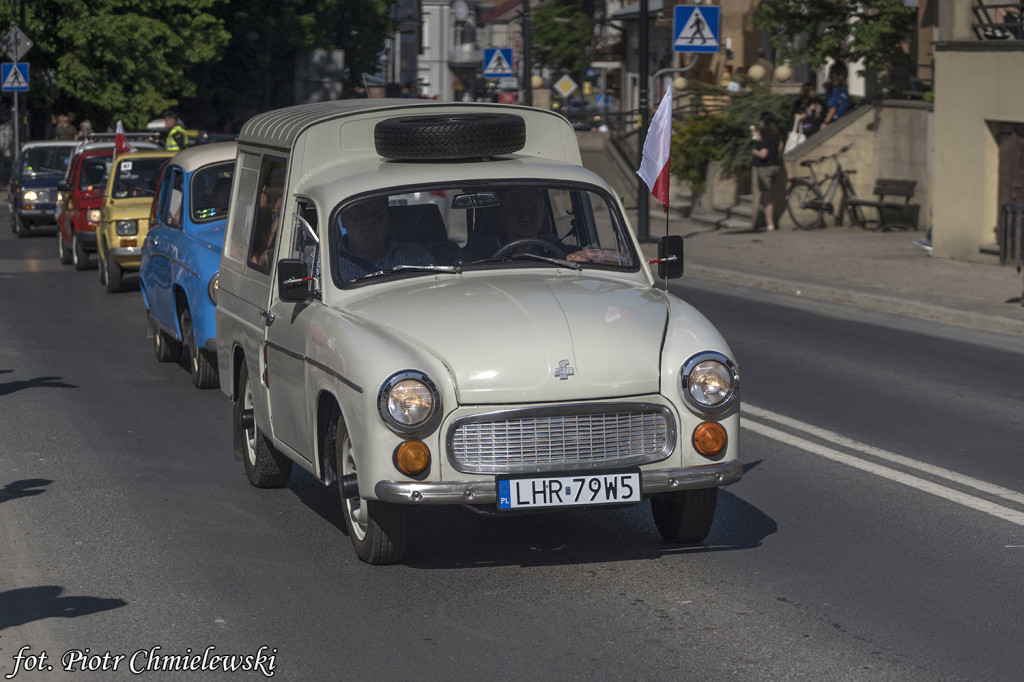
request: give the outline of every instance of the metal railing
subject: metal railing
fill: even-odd
[[[1001,1],[995,0],[987,2],[977,0],[971,8],[976,21],[971,25],[977,38],[984,40],[1019,40],[1024,39],[1024,1]]]
[[[1002,220],[1000,226],[1000,264],[1015,262],[1018,273],[1024,266],[1024,204],[1003,204],[1002,209]],[[1024,293],[1022,293],[1021,302],[1024,306]]]

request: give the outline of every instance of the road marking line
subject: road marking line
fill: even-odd
[[[911,468],[1017,503],[1024,504],[1024,495],[1013,490],[989,483],[933,465],[925,463],[852,440],[837,433],[824,429],[748,404],[742,404],[742,415],[750,415],[786,426],[846,448],[856,450],[877,458],[885,460],[904,467]]]
[[[859,458],[804,439],[745,418],[741,423],[742,426],[762,435],[817,455],[882,477],[934,495],[969,508],[977,510],[1008,521],[1020,526],[1024,526],[1024,513],[1013,510],[983,499],[877,464]]]

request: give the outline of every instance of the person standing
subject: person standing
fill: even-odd
[[[769,112],[762,112],[758,128],[752,127],[752,136],[754,143],[752,165],[756,169],[758,187],[765,218],[765,226],[757,227],[757,231],[776,230],[774,208],[774,189],[781,171],[779,156],[780,132],[776,118]]]
[[[842,62],[835,62],[830,69],[828,85],[828,96],[825,116],[819,129],[825,129],[827,125],[837,120],[847,112],[850,106],[850,100],[847,85],[847,79],[848,73],[846,65]]]
[[[58,115],[57,125],[54,128],[54,140],[65,141],[74,141],[77,135],[77,131],[70,121],[70,115],[63,113]]]
[[[168,110],[163,114],[165,126],[168,130],[164,145],[165,149],[169,151],[179,151],[183,149],[187,146],[187,133],[179,121],[177,113],[172,110]]]
[[[2,154],[2,167],[0,167],[0,185],[5,185],[9,182],[13,151],[14,142],[13,137],[13,126],[12,121],[8,118],[4,118],[0,124],[0,154]]]

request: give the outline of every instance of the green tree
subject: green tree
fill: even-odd
[[[208,12],[213,5],[226,0],[36,0],[26,4],[24,32],[36,43],[27,58],[32,65],[33,81],[40,73],[45,84],[29,102],[51,109],[58,104],[76,109],[80,113],[110,120],[122,119],[128,127],[141,127],[163,109],[177,104],[179,97],[193,95],[196,85],[186,74],[190,65],[212,61],[218,57],[229,37],[220,22]],[[3,8],[0,20],[10,19],[9,8]]]
[[[850,61],[862,60],[867,70],[876,73],[890,68],[902,51],[901,42],[907,38],[914,26],[915,8],[906,6],[905,0],[863,0],[856,2],[845,0],[763,0],[753,14],[753,25],[772,37],[772,42],[783,59],[804,60],[814,69],[821,67],[829,58]]]
[[[532,9],[531,18],[531,50],[536,64],[545,66],[555,71],[566,70],[574,74],[582,72],[589,64],[588,51],[591,45],[593,36],[594,16],[592,0],[551,0]]]
[[[292,105],[295,101],[294,86],[296,57],[302,50],[319,49],[344,50],[347,75],[342,89],[348,93],[361,82],[362,72],[375,73],[389,30],[388,7],[383,0],[233,0],[216,8],[213,13],[223,21],[232,36],[222,60],[211,64],[200,64],[193,68],[194,78],[199,85],[197,97],[182,107],[189,123],[205,128],[218,129],[228,122],[234,127],[257,112]]]

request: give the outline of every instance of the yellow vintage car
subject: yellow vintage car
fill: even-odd
[[[154,194],[163,168],[176,152],[160,150],[145,150],[116,155],[108,179],[102,210],[102,221],[97,233],[97,247],[100,281],[110,293],[122,292],[124,271],[138,271],[140,266],[142,245],[149,227]]]

